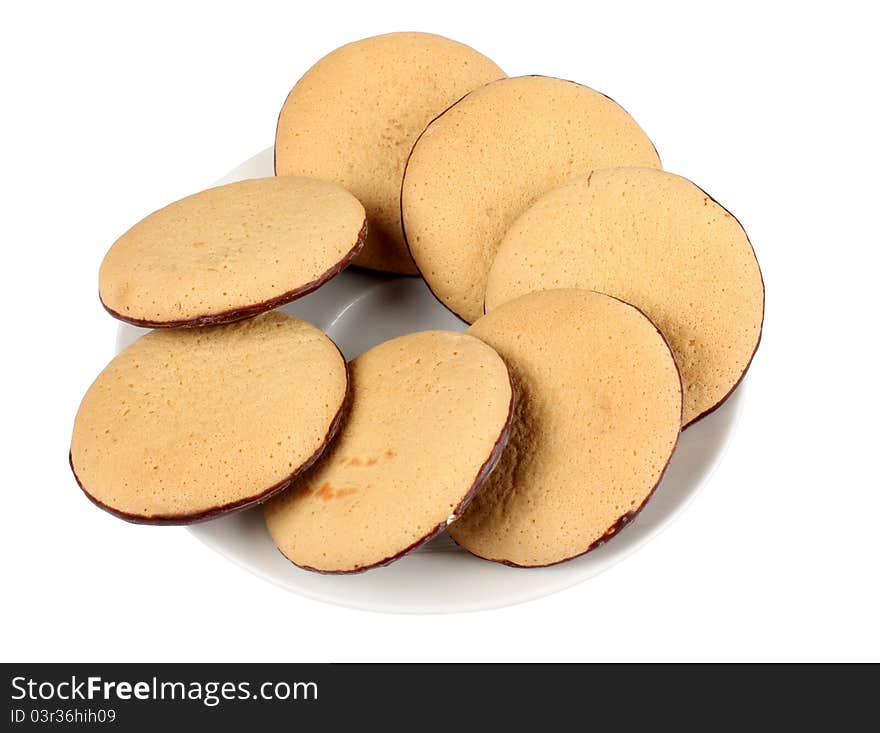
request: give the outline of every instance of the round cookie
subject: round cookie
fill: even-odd
[[[430,331],[411,334],[382,343],[353,360],[350,365],[352,397],[350,413],[337,439],[313,470],[299,479],[292,488],[265,505],[268,531],[283,554],[299,567],[327,573],[354,573],[390,563],[439,533],[457,518],[494,467],[507,440],[513,406],[513,393],[507,368],[501,358],[486,344],[468,335],[444,331]]]
[[[675,448],[680,431],[682,397],[679,375],[669,347],[656,327],[637,309],[614,298],[585,290],[552,290],[529,294],[510,302],[478,320],[468,331],[497,350],[508,364],[517,391],[517,407],[509,442],[495,471],[460,520],[448,529],[454,541],[480,557],[517,566],[544,566],[562,562],[589,551],[616,534],[636,515],[655,489]]]
[[[622,298],[640,308],[657,324],[670,343],[680,369],[685,391],[683,424],[688,425],[718,407],[742,379],[757,348],[762,330],[764,290],[761,273],[752,247],[739,222],[700,188],[680,176],[649,169],[608,169],[570,183],[544,195],[515,222],[503,239],[489,274],[486,297],[486,311],[525,293],[539,289],[574,287],[596,290]]]
[[[373,37],[347,44],[319,60],[297,83],[285,101],[278,120],[275,148],[276,173],[307,175],[334,181],[354,193],[365,205],[370,226],[366,246],[354,261],[359,266],[400,274],[414,274],[418,272],[406,248],[400,224],[400,185],[407,156],[417,137],[434,117],[474,88],[505,76],[504,72],[490,60],[466,45],[428,33],[402,32]]]
[[[201,326],[232,322],[270,310],[311,292],[341,272],[362,247],[367,232],[364,208],[347,190],[326,181],[293,177],[273,177],[241,181],[207,190],[178,201],[146,217],[118,239],[105,256],[99,274],[100,301],[115,318],[148,327]]]
[[[346,363],[333,342],[312,325],[277,311],[235,324],[205,328],[149,332],[113,359],[87,391],[75,419],[69,461],[80,487],[95,504],[119,517],[137,523],[188,524],[244,508],[279,492],[319,457],[339,427],[348,387]]]
[[[470,323],[482,315],[487,273],[501,238],[515,218],[540,195],[566,181],[597,168],[616,166],[661,167],[655,148],[636,122],[610,98],[579,84],[554,78],[532,76],[500,80],[473,91],[432,122],[415,144],[406,167],[401,196],[405,236],[414,260],[433,293],[452,311]]]

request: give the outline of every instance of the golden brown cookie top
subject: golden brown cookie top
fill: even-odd
[[[402,192],[403,221],[410,251],[432,291],[448,308],[470,323],[482,315],[487,273],[501,239],[516,217],[542,193],[594,169],[620,165],[656,167],[661,166],[654,146],[633,119],[615,101],[585,86],[554,78],[533,76],[499,80],[473,91],[430,124],[415,145],[406,168]]]
[[[179,200],[151,214],[120,237],[106,254],[100,270],[99,287],[102,304],[116,317],[139,325],[155,327],[202,325],[229,322],[252,316],[307,294],[340,272],[362,247],[365,235],[364,207],[345,189],[325,181],[295,177],[271,177],[241,181],[213,188]]]
[[[518,400],[509,442],[495,471],[460,520],[448,528],[453,540],[480,557],[520,566],[542,566],[557,563],[585,553],[618,532],[645,503],[660,480],[679,436],[682,400],[680,378],[670,349],[656,327],[638,310],[614,298],[583,290],[549,290],[526,295],[507,303],[478,320],[467,332],[489,344],[505,359],[514,381]]]
[[[345,45],[319,60],[296,84],[284,104],[278,120],[275,149],[276,173],[306,175],[333,181],[353,192],[365,205],[369,222],[367,245],[354,261],[361,266],[408,275],[418,273],[404,244],[400,221],[400,186],[406,159],[416,138],[434,117],[474,88],[506,76],[491,60],[466,45],[428,33],[402,32],[371,37]]]
[[[115,357],[88,389],[76,416],[71,445],[71,465],[81,487],[91,499],[112,513],[132,521],[150,523],[186,523],[212,517],[262,500],[283,487],[321,454],[338,427],[347,390],[347,367],[335,344],[312,324],[274,311],[239,323],[204,328],[152,331]]]
[[[444,331],[427,331],[397,338],[374,347],[351,362],[351,408],[343,428],[325,456],[287,491],[266,504],[267,529],[284,555],[299,566],[324,572],[355,572],[391,562],[426,541],[456,519],[495,464],[506,440],[513,395],[507,369],[501,358],[485,343],[468,335]]]
[[[759,343],[763,319],[764,289],[760,270],[751,245],[739,221],[692,182],[670,173],[647,169],[608,169],[571,182],[543,196],[516,221],[505,236],[489,273],[486,297],[487,311],[530,291],[548,288],[577,287],[607,292],[639,307],[657,324],[670,343],[681,371],[685,390],[684,422],[685,426],[718,406],[741,380]]]

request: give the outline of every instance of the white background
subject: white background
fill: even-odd
[[[876,25],[857,4],[737,3],[711,10],[708,3],[458,3],[438,3],[144,3],[138,11],[123,3],[21,3],[5,8],[0,30],[2,185],[3,409],[2,658],[12,660],[495,660],[880,658],[878,407],[877,316],[880,172]],[[352,611],[298,598],[245,573],[195,541],[184,529],[129,526],[96,509],[78,492],[66,462],[72,419],[82,393],[112,355],[117,324],[102,311],[97,298],[97,268],[105,250],[130,224],[167,202],[201,189],[273,141],[275,117],[291,85],[318,57],[347,41],[392,30],[430,30],[469,43],[513,74],[540,73],[578,80],[614,96],[655,141],[667,170],[690,176],[741,218],[756,248],[768,287],[764,340],[752,367],[743,419],[722,466],[686,513],[653,543],[603,575],[549,598],[502,610],[454,616],[403,617]]]

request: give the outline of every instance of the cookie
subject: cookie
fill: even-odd
[[[84,397],[75,420],[69,460],[80,487],[95,504],[119,517],[137,523],[188,524],[245,508],[284,489],[322,453],[339,427],[348,386],[346,363],[333,342],[312,325],[277,311],[235,324],[196,329],[152,331],[118,355],[97,378]]]
[[[513,300],[478,320],[467,332],[491,345],[504,358],[511,372],[517,392],[517,405],[510,440],[495,471],[460,520],[449,528],[450,535],[460,545],[480,557],[512,565],[528,567],[555,564],[583,554],[611,538],[633,518],[655,490],[676,445],[680,430],[682,396],[678,371],[667,343],[653,324],[638,309],[608,296],[588,291],[571,289],[536,292]]]
[[[311,292],[342,271],[361,248],[366,234],[365,211],[356,198],[340,187],[324,181],[293,177],[268,177],[224,185],[184,198],[146,217],[118,239],[105,256],[99,274],[100,301],[113,316],[136,325],[150,327],[200,326],[231,322],[270,310]]]
[[[435,536],[456,519],[494,467],[506,442],[513,406],[513,392],[505,363],[488,345],[468,335],[444,331],[429,331],[407,335],[382,343],[353,360],[350,365],[352,397],[350,412],[336,441],[315,468],[264,507],[268,531],[283,554],[299,567],[327,573],[354,573],[390,563]]]
[[[587,87],[558,79],[534,76],[500,80],[475,90],[434,120],[415,144],[406,168],[402,190],[402,212],[405,234],[412,255],[429,287],[442,303],[468,323],[482,315],[487,273],[501,238],[518,215],[544,192],[594,169],[615,166],[661,167],[655,148],[633,119],[611,99]]]
[[[405,32],[376,36],[345,45],[321,59],[299,80],[285,101],[278,120],[275,148],[276,173],[306,175],[333,181],[353,192],[365,205],[370,226],[366,246],[354,261],[359,266],[400,274],[418,274],[403,241],[400,220],[400,187],[405,161],[415,140],[432,119],[472,89],[505,76],[504,72],[486,57],[467,46],[443,37],[424,33]]]
[[[742,379],[759,344],[763,321],[764,291],[761,273],[750,241],[737,219],[690,181],[672,174],[646,169],[601,170],[544,195],[514,223],[502,242],[488,278],[485,308],[489,311],[521,294],[544,288],[577,287],[607,292],[641,308],[659,327],[671,344],[681,372],[685,390],[684,421],[686,426],[718,407]]]

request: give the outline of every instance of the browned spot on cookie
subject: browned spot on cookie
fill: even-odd
[[[358,458],[357,457],[353,457],[348,461],[347,465],[350,466],[360,466],[362,465],[362,461]]]
[[[315,494],[320,497],[326,501],[334,498],[334,491],[332,486],[328,482],[324,482],[319,488]]]
[[[397,455],[395,451],[394,450],[389,448],[385,452],[385,456],[390,459],[395,457]]]
[[[314,493],[314,489],[310,486],[307,485],[302,487],[301,492],[304,496],[308,496]]]
[[[370,457],[367,462],[367,466],[371,466],[376,464],[378,461],[378,459],[374,457]]]
[[[336,489],[327,481],[320,486],[316,492],[307,486],[303,491],[308,494],[314,493],[319,497],[325,501],[329,501],[338,498],[349,496],[357,492],[357,487],[348,487]]]

